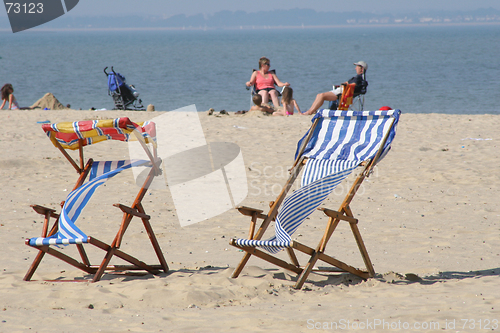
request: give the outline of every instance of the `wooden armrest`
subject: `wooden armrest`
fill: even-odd
[[[264,219],[268,216],[263,214],[262,215],[263,210],[261,210],[249,207],[243,206],[240,206],[236,207],[241,214],[248,216],[253,216],[255,213],[257,217],[258,218]]]
[[[267,218],[267,215],[262,214],[263,211],[258,209],[248,207],[244,206],[239,206],[237,207],[236,207],[241,214],[252,217],[250,225],[249,236],[248,234],[248,239],[253,239],[255,231],[256,224],[257,218],[260,218],[264,220]]]
[[[136,209],[120,204],[114,204],[113,206],[120,208],[123,212],[128,214],[149,220],[150,218],[150,216],[146,214],[141,213]]]
[[[332,218],[335,218],[346,221],[353,224],[357,224],[358,222],[358,220],[352,217],[347,216],[337,211],[325,208],[319,208],[317,209],[323,211],[326,215]]]
[[[48,208],[43,206],[37,205],[31,205],[31,206],[38,214],[46,216],[48,212],[50,215],[50,217],[54,218],[58,218],[59,216],[59,214],[55,214],[56,210]]]

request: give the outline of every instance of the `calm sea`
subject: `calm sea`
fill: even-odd
[[[30,106],[47,92],[51,92],[64,104],[71,104],[71,108],[113,108],[112,98],[107,95],[107,79],[103,71],[104,67],[111,66],[126,77],[128,82],[135,85],[145,105],[152,104],[159,110],[171,110],[195,103],[199,112],[209,109],[235,111],[249,108],[250,96],[244,85],[261,56],[268,56],[281,81],[288,81],[294,89],[294,96],[302,109],[307,110],[317,93],[330,90],[332,85],[343,82],[355,75],[354,61],[365,60],[368,64],[367,79],[369,83],[365,109],[371,110],[386,105],[411,113],[500,113],[499,65],[500,43],[500,25],[483,26],[415,27],[370,27],[326,29],[287,29],[216,31],[127,31],[47,32],[26,31],[14,34],[7,32],[0,33],[0,84],[9,82],[14,85],[16,98],[22,106]]]

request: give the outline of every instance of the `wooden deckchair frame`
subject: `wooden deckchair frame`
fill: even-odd
[[[149,221],[151,217],[145,213],[142,201],[154,177],[161,174],[159,166],[162,162],[157,156],[156,148],[152,154],[141,136],[134,133],[145,150],[152,163],[152,167],[136,197],[131,207],[120,204],[113,204],[123,212],[122,222],[111,245],[105,243],[93,237],[88,236],[88,243],[106,252],[100,265],[92,265],[82,244],[76,244],[81,260],[75,259],[59,251],[48,245],[36,246],[29,244],[29,239],[25,240],[26,245],[36,248],[39,252],[22,280],[30,281],[46,253],[51,255],[89,274],[95,274],[91,282],[98,282],[106,271],[118,271],[143,270],[155,275],[162,271],[167,274],[169,268]],[[160,264],[156,265],[147,264],[120,250],[122,239],[133,217],[139,217],[142,221]],[[51,131],[50,139],[80,175],[73,189],[74,190],[81,186],[88,177],[94,160],[90,158],[84,167],[83,140],[79,139],[79,164],[74,160],[55,138],[55,134]],[[52,209],[37,205],[30,206],[39,214],[44,215],[44,220],[41,237],[50,237],[57,233],[58,229],[59,215]],[[131,265],[109,265],[113,255],[127,261]],[[56,219],[49,232],[48,229],[51,217]],[[78,282],[87,280],[74,280]],[[63,200],[61,207],[65,204]]]
[[[379,149],[373,159],[361,163],[364,167],[363,171],[358,175],[337,211],[324,208],[318,208],[328,216],[328,221],[324,234],[315,249],[293,240],[290,247],[285,249],[289,255],[290,262],[278,258],[254,247],[237,245],[235,238],[230,240],[230,244],[246,252],[231,276],[237,278],[252,255],[256,256],[273,264],[293,272],[297,274],[297,280],[293,288],[300,290],[319,259],[337,269],[327,271],[340,273],[348,272],[358,276],[365,280],[374,276],[375,272],[357,225],[359,220],[354,217],[350,205],[363,180],[371,174],[380,157],[394,124],[394,118],[383,139]],[[261,240],[271,221],[275,220],[279,207],[285,198],[293,183],[296,179],[305,163],[304,150],[311,138],[319,119],[316,119],[301,146],[291,170],[289,178],[275,201],[270,203],[271,207],[267,215],[262,214],[262,210],[241,206],[237,208],[240,213],[251,217],[250,229],[248,239],[253,240]],[[354,267],[325,254],[327,244],[337,227],[341,221],[348,222],[367,270],[364,270]],[[301,268],[294,249],[309,256],[309,260],[305,266]],[[254,233],[258,218],[264,220],[255,234]]]

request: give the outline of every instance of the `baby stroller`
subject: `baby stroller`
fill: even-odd
[[[128,85],[124,76],[114,71],[113,67],[111,67],[111,72],[106,72],[108,67],[104,68],[104,72],[107,76],[108,80],[108,94],[114,99],[115,109],[130,110],[139,110],[143,107],[141,99],[138,99],[139,94],[133,85]]]

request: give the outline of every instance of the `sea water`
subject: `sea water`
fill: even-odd
[[[364,110],[374,110],[386,105],[410,113],[438,113],[459,114],[500,113],[500,94],[499,83],[500,25],[470,26],[366,27],[240,30],[204,30],[82,31],[26,31],[14,34],[10,32],[0,32],[0,84],[13,83],[15,94],[21,106],[29,106],[48,92],[53,93],[60,102],[75,109],[103,108],[112,109],[114,105],[108,93],[107,78],[102,70],[107,66],[124,75],[129,83],[135,86],[145,106],[152,103],[157,110],[173,110],[194,103],[199,111],[224,109],[230,111],[247,110],[250,106],[250,92],[244,88],[260,57],[267,56],[281,81],[290,83],[294,91],[294,96],[302,110],[307,110],[317,93],[331,90],[332,85],[342,83],[355,75],[354,61],[365,60],[368,64],[367,79],[369,83]]]

